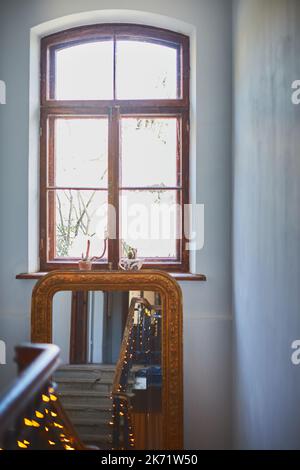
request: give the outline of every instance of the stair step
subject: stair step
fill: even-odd
[[[101,416],[101,417],[112,414],[112,403],[110,399],[110,402],[106,404],[83,404],[70,402],[64,405],[64,408],[68,413],[77,417],[89,417],[93,418],[95,416]],[[63,401],[63,399],[60,400]]]
[[[77,405],[78,407],[71,406],[63,404],[64,408],[72,422],[77,419],[88,419],[93,418],[97,416],[102,419],[109,421],[112,415],[112,409],[107,406],[101,406],[97,407],[97,405],[92,406],[88,405],[84,408],[80,408],[80,405]]]
[[[90,363],[86,364],[61,364],[58,369],[59,370],[87,370],[115,370],[116,366],[116,364],[109,364],[93,363]]]
[[[112,436],[108,434],[92,434],[86,433],[80,435],[82,442],[87,445],[97,446],[99,450],[108,450],[112,449]]]
[[[96,422],[89,422],[88,420],[80,419],[73,419],[72,422],[80,437],[87,434],[96,436],[100,434],[107,435],[111,432],[111,427],[108,420],[104,420]]]
[[[79,377],[81,378],[62,377],[60,377],[55,377],[54,381],[55,380],[58,386],[58,392],[65,390],[81,390],[79,391],[85,390],[87,391],[92,390],[106,392],[110,393],[112,386],[112,381],[110,380],[98,378],[99,379],[89,378],[85,378]]]
[[[112,407],[112,402],[110,398],[110,394],[106,392],[101,391],[79,390],[63,390],[58,392],[58,394],[61,399],[63,406],[67,406],[76,401],[76,404],[80,405],[85,404],[91,407],[98,405],[108,407]]]
[[[99,412],[107,412],[112,410],[111,406],[99,405],[100,404],[91,405],[86,403],[80,404],[73,402],[72,402],[65,405],[64,408],[69,411],[80,412],[88,411]]]
[[[102,426],[109,426],[109,420],[104,419],[100,417],[100,418],[94,417],[96,418],[78,418],[76,417],[72,419],[72,423],[77,426],[88,426],[93,427]]]
[[[64,396],[68,395],[69,396],[75,396],[98,397],[110,397],[110,394],[106,392],[97,391],[91,390],[70,390],[66,391],[58,392],[59,395]]]
[[[87,444],[94,443],[96,445],[100,443],[105,443],[109,445],[110,444],[111,445],[112,440],[112,436],[109,434],[95,434],[85,433],[87,434],[82,434],[81,437],[82,441]]]
[[[100,378],[102,379],[113,380],[115,372],[115,365],[99,364],[76,365],[63,365],[59,367],[56,371],[54,375],[56,377],[75,377],[77,378],[82,377],[82,378],[86,377],[92,379],[92,378],[96,379]]]
[[[87,423],[83,424],[78,423],[74,423],[74,426],[77,432],[80,437],[87,434],[91,435],[96,436],[100,434],[107,435],[111,432],[111,428],[108,423],[109,422],[104,422],[101,424],[91,424]]]
[[[104,379],[100,377],[95,379],[95,378],[75,377],[71,377],[67,376],[67,377],[62,376],[58,376],[57,378],[56,376],[56,382],[59,383],[69,383],[90,384],[101,383],[109,385],[111,385],[113,381],[109,379]]]

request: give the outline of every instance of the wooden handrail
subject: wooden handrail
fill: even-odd
[[[0,397],[0,438],[7,430],[8,426],[16,420],[37,395],[49,381],[53,373],[59,364],[59,356],[60,350],[56,345],[50,344],[37,344],[25,343],[15,348],[16,354],[16,361],[18,365],[19,375],[12,384]]]
[[[132,337],[136,304],[142,305],[152,311],[153,307],[146,298],[136,297],[131,300],[124,332],[119,357],[117,364],[112,388],[113,410],[113,444],[118,449],[120,444],[119,439],[120,428],[119,415],[124,416],[126,423],[123,429],[123,437],[124,441],[122,445],[125,449],[134,447],[134,428],[132,423],[131,406],[131,398],[124,386],[122,377],[124,366],[130,367],[130,363],[133,352],[132,351],[133,338]]]
[[[149,309],[153,308],[150,303],[146,299],[138,297],[134,297],[131,301],[127,318],[123,336],[119,357],[117,362],[115,374],[112,389],[112,395],[120,393],[119,386],[124,362],[126,358],[127,349],[130,336],[132,329],[134,319],[135,307],[136,303],[144,305]]]

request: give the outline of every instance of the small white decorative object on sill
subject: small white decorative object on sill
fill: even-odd
[[[121,258],[119,262],[119,264],[120,268],[127,271],[130,270],[140,270],[143,264],[144,261],[145,260],[136,258],[136,259]]]
[[[137,258],[137,249],[132,247],[126,243],[127,242],[122,241],[123,251],[126,255],[126,257],[122,257],[119,262],[119,267],[123,270],[127,271],[131,270],[133,271],[140,270],[143,264],[144,260],[145,259]]]

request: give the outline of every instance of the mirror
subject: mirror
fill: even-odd
[[[117,448],[121,443],[136,449],[160,449],[162,426],[161,392],[162,382],[161,357],[161,306],[160,297],[157,292],[131,291],[123,292],[85,291],[60,291],[54,295],[52,304],[53,318],[52,324],[53,342],[60,347],[62,364],[55,374],[54,379],[57,385],[57,391],[62,405],[84,444],[96,446],[101,449]],[[123,427],[128,436],[117,436]],[[130,417],[126,415],[126,406],[131,406]],[[121,422],[128,419],[128,424]],[[130,428],[135,430],[134,436]]]
[[[61,366],[57,369],[53,378],[62,407],[84,445],[105,449],[141,449],[150,450],[182,448],[182,384],[181,299],[179,286],[170,276],[163,273],[138,271],[133,273],[119,272],[102,273],[98,272],[84,272],[52,273],[41,279],[33,291],[32,304],[32,341],[52,342],[58,345],[61,351]]]

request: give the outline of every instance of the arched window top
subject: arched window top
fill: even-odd
[[[42,49],[47,50],[47,62],[44,68],[45,74],[43,82],[49,85],[42,90],[42,101],[57,100],[75,101],[92,100],[178,100],[187,103],[188,95],[188,84],[184,79],[188,74],[188,46],[189,42],[186,36],[166,30],[141,25],[115,24],[102,24],[71,29],[48,36],[42,40]]]

